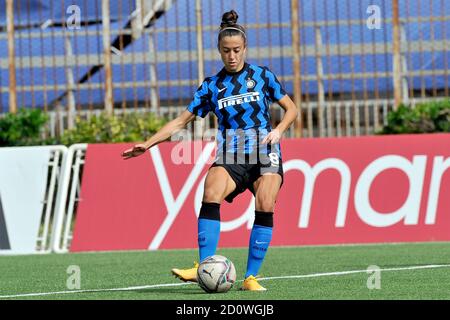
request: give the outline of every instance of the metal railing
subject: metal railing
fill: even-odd
[[[63,146],[52,146],[50,152],[50,157],[48,167],[49,168],[47,186],[43,203],[44,204],[42,213],[40,226],[37,238],[36,253],[50,253],[52,250],[51,245],[52,229],[55,219],[54,211],[56,207],[56,198],[61,186],[61,170],[60,170],[68,151],[67,147]]]
[[[54,211],[54,221],[50,241],[51,251],[58,253],[64,253],[68,252],[73,232],[73,225],[76,209],[80,198],[81,180],[84,162],[84,158],[87,148],[87,144],[77,144],[69,147],[65,158],[61,166],[60,190],[59,190]]]

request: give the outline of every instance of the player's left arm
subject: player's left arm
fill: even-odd
[[[285,113],[281,121],[276,128],[271,131],[263,140],[262,143],[266,143],[275,144],[279,142],[283,134],[291,125],[295,120],[298,114],[297,108],[295,104],[290,97],[286,93],[279,101],[278,99],[278,104],[284,109]]]

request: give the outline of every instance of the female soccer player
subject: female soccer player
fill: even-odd
[[[126,159],[140,155],[153,146],[170,138],[172,134],[182,129],[197,116],[204,117],[211,111],[217,116],[219,125],[217,137],[216,160],[209,170],[205,182],[203,199],[198,221],[198,240],[200,261],[215,254],[219,238],[220,228],[220,206],[224,199],[231,203],[234,197],[248,189],[255,195],[255,218],[250,237],[247,269],[241,290],[260,291],[266,290],[256,279],[272,237],[273,215],[276,199],[283,181],[282,159],[279,142],[282,135],[297,117],[297,108],[284,90],[274,74],[268,68],[246,63],[247,37],[245,29],[237,23],[238,14],[233,10],[223,14],[218,39],[218,47],[224,66],[222,70],[214,76],[206,78],[196,92],[192,101],[186,110],[179,116],[168,123],[147,141],[123,152],[122,157]],[[277,127],[272,129],[270,120],[269,109],[271,102],[277,102],[286,112]],[[174,275],[184,281],[197,281],[197,262],[192,269],[171,269]]]

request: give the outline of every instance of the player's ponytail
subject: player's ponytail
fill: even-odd
[[[232,27],[236,25],[239,16],[238,15],[234,10],[230,10],[232,11],[226,12],[222,15],[222,21],[220,26],[221,28]]]
[[[238,24],[237,25],[238,17],[239,17],[236,11],[232,10],[231,11],[225,12],[222,16],[222,20],[220,25],[220,29],[218,37],[218,48],[222,38],[228,36],[232,36],[239,35],[243,37],[245,45],[246,47],[247,41],[245,28]]]

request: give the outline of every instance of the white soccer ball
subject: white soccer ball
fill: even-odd
[[[233,263],[227,258],[223,256],[219,255],[214,255],[207,258],[200,263],[197,271],[197,275],[198,283],[201,288],[208,293],[222,293],[226,292],[231,289],[234,284],[236,280],[236,271]]]

